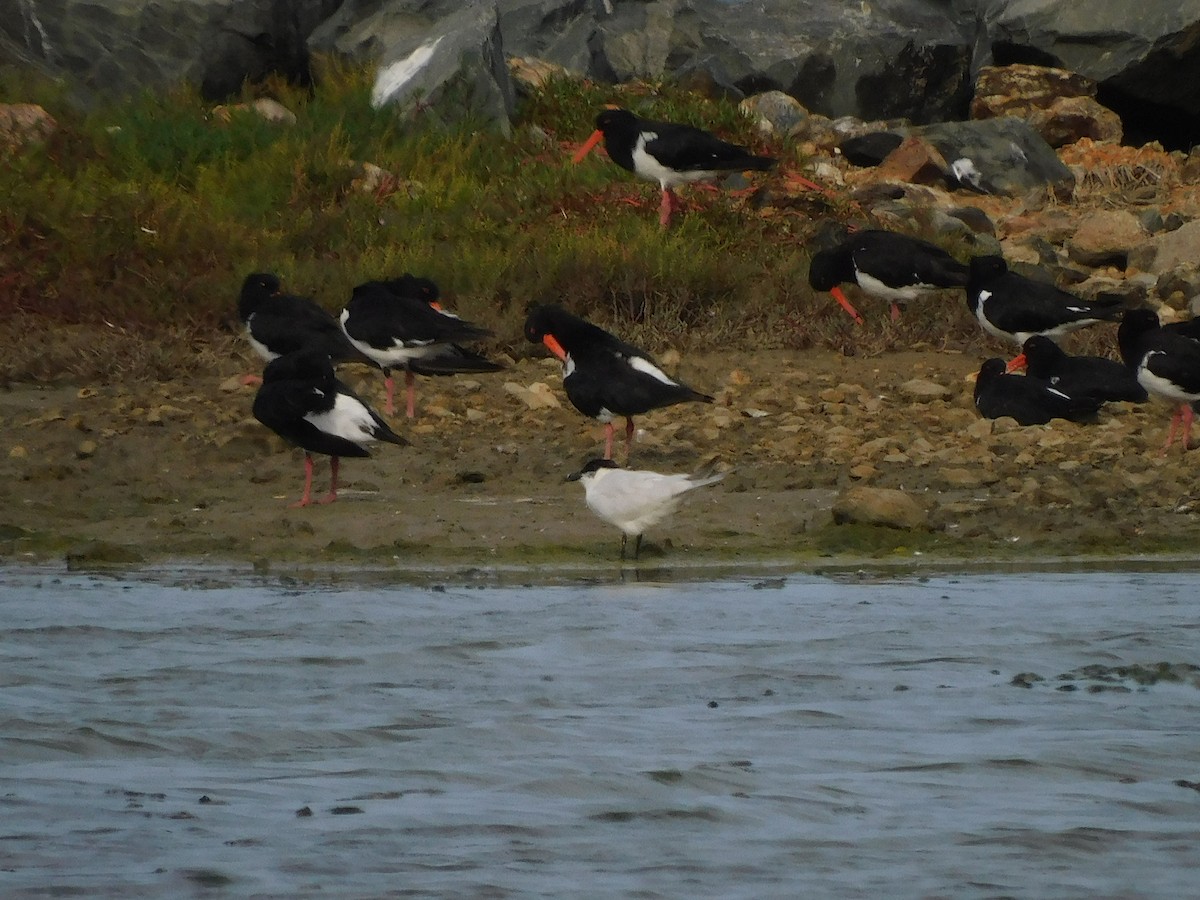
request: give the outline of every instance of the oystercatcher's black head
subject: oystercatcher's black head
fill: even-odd
[[[561,308],[550,304],[540,304],[533,307],[528,314],[524,326],[524,332],[528,341],[534,343],[541,343],[545,336],[553,332],[554,322],[558,314],[562,312]]]
[[[1160,328],[1161,324],[1157,313],[1147,308],[1136,308],[1126,310],[1117,331],[1118,346],[1122,359],[1130,369],[1136,369],[1140,363],[1143,353],[1141,342],[1144,337]]]
[[[631,131],[636,128],[636,116],[629,111],[622,108],[606,108],[597,115],[595,122],[596,129],[602,132],[607,136],[627,130]]]
[[[409,273],[405,273],[397,278],[385,280],[383,284],[389,291],[398,296],[415,298],[431,304],[436,303],[441,295],[437,284],[430,279],[413,275]]]
[[[334,369],[329,355],[323,351],[306,348],[283,355],[273,360],[265,367],[262,378],[264,384],[277,381],[319,381],[334,378]]]
[[[970,261],[970,279],[974,282],[989,280],[1003,275],[1008,271],[1008,267],[1003,257],[996,255],[988,255],[986,256],[975,256]]]
[[[1033,335],[1025,341],[1022,347],[1022,354],[1025,358],[1029,373],[1039,377],[1045,377],[1044,373],[1054,366],[1056,362],[1067,355],[1055,341],[1043,335]]]
[[[1005,360],[998,358],[989,358],[982,365],[976,377],[975,392],[977,396],[981,388],[998,378],[1005,375],[1007,366]]]
[[[817,291],[828,292],[841,283],[853,280],[854,276],[853,262],[848,255],[836,248],[819,251],[812,257],[808,276],[810,286]]]
[[[244,279],[239,300],[239,316],[244,321],[253,313],[264,300],[279,293],[281,286],[279,278],[272,273],[254,273],[249,275]]]

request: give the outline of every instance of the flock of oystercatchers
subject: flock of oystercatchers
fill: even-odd
[[[1185,450],[1200,397],[1200,319],[1162,326],[1152,309],[1123,309],[1119,299],[1085,300],[1049,284],[1012,272],[1000,256],[977,256],[966,265],[932,243],[894,232],[864,229],[812,257],[808,281],[813,290],[830,293],[859,324],[864,320],[840,288],[854,283],[864,295],[890,302],[893,320],[907,303],[933,290],[964,289],[969,307],[985,331],[1021,349],[1013,360],[985,360],[976,379],[975,404],[984,417],[1011,416],[1022,424],[1042,424],[1054,418],[1085,420],[1110,400],[1140,402],[1155,394],[1177,405],[1163,453],[1182,427]],[[337,498],[339,457],[367,457],[369,442],[408,443],[334,374],[334,365],[354,361],[378,367],[386,379],[386,415],[394,414],[393,370],[405,371],[408,418],[415,416],[415,375],[494,372],[504,367],[461,345],[488,337],[490,332],[442,308],[435,282],[408,274],[358,285],[337,319],[308,298],[282,293],[276,276],[257,272],[244,279],[238,310],[251,346],[267,362],[252,409],[257,420],[305,451],[305,488],[295,507],[312,503],[313,453],[331,456],[331,490],[318,503]],[[605,454],[571,477],[584,483],[589,508],[622,530],[622,557],[627,537],[634,536],[636,557],[643,531],[673,510],[688,490],[719,480],[720,476],[669,475],[618,468],[612,461],[616,419],[624,417],[627,459],[634,433],[633,416],[683,402],[713,402],[713,398],[670,377],[650,355],[601,328],[552,304],[531,309],[523,329],[529,342],[541,343],[562,361],[563,388],[576,410],[605,424]],[[668,226],[680,206],[674,188],[734,171],[766,170],[776,162],[695,127],[643,119],[624,109],[609,108],[597,115],[595,132],[573,158],[579,163],[602,138],[611,161],[661,187],[660,225]],[[1066,355],[1055,342],[1075,329],[1117,320],[1121,360]]]

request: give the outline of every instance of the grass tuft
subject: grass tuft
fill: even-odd
[[[230,333],[240,281],[250,271],[275,271],[290,292],[306,294],[336,312],[358,281],[408,271],[435,278],[454,309],[494,329],[499,348],[518,355],[528,352],[520,336],[524,311],[531,302],[558,302],[655,350],[717,339],[736,345],[840,348],[868,354],[895,346],[979,339],[963,304],[915,306],[898,326],[883,321],[887,310],[867,308],[868,328],[855,330],[828,297],[814,297],[806,282],[810,238],[821,220],[862,216],[852,202],[796,188],[793,176],[803,163],[792,146],[768,145],[733,102],[702,97],[662,84],[613,86],[558,78],[523,99],[511,139],[465,126],[454,128],[370,106],[371,70],[322,59],[315,91],[273,80],[245,91],[242,101],[273,98],[297,115],[296,124],[275,124],[232,104],[215,111],[192,88],[139,96],[106,108],[80,111],[61,90],[0,79],[0,97],[41,101],[61,126],[51,140],[6,154],[0,176],[0,322],[8,331],[84,325],[127,335],[218,337]],[[578,166],[569,160],[605,103],[616,103],[651,117],[694,123],[782,160],[776,172],[751,178],[745,190],[690,188],[683,193],[687,210],[669,232],[658,228],[658,189],[615,166],[600,151]],[[49,377],[44,356],[10,357],[4,377]],[[108,347],[88,376],[118,375],[126,341]],[[127,367],[148,373],[160,368],[153,360],[130,359]]]

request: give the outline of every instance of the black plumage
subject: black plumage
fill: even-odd
[[[1120,361],[1097,356],[1071,356],[1052,340],[1040,335],[1033,335],[1023,345],[1027,374],[1044,380],[1070,396],[1088,396],[1105,401],[1144,402],[1148,397],[1147,391],[1138,381],[1134,372]]]
[[[1004,360],[992,357],[983,363],[977,377],[974,392],[974,402],[981,415],[990,419],[1012,417],[1021,425],[1044,424],[1058,418],[1076,421],[1086,421],[1093,418],[1103,401],[1088,396],[1070,396],[1044,380],[1036,377],[1006,374]]]
[[[856,283],[865,294],[891,302],[892,319],[897,318],[902,305],[934,290],[966,286],[968,279],[968,268],[943,249],[927,241],[907,235],[878,229],[856,232],[833,247],[814,253],[809,270],[809,284],[814,290],[830,292],[846,311],[861,323],[862,318],[841,292],[839,284]]]
[[[398,435],[348,387],[337,379],[329,357],[319,350],[307,349],[281,356],[269,363],[263,372],[263,383],[255,397],[252,411],[255,418],[283,439],[305,450],[306,481],[303,496],[296,506],[307,506],[311,501],[312,453],[331,456],[331,485],[329,494],[320,502],[332,502],[337,497],[339,457],[369,457],[368,443],[376,440],[405,446],[409,442]]]
[[[647,353],[621,340],[605,330],[554,305],[543,305],[534,308],[527,318],[524,331],[528,341],[544,343],[563,363],[563,386],[572,405],[581,413],[606,424],[606,458],[611,458],[613,437],[612,418],[619,416],[626,417],[626,452],[632,443],[633,417],[654,409],[686,402],[713,402],[713,398],[669,377]]]
[[[312,349],[327,356],[335,363],[354,361],[369,363],[368,359],[352,346],[334,316],[309,298],[281,293],[280,279],[272,273],[253,273],[244,279],[239,298],[238,313],[251,346],[268,363],[278,357],[304,349]]]
[[[1019,346],[1035,334],[1057,339],[1072,331],[1104,321],[1117,321],[1122,315],[1122,300],[1113,296],[1089,301],[1078,297],[1051,284],[1026,277],[1009,270],[1003,258],[998,256],[977,256],[970,261],[966,293],[968,306],[988,333]],[[1010,370],[1024,364],[1019,355],[1009,365]]]
[[[466,321],[441,309],[437,285],[428,279],[406,274],[398,278],[368,282],[356,286],[341,316],[341,325],[353,345],[384,372],[387,390],[386,412],[390,415],[394,412],[394,384],[391,373],[395,369],[404,369],[407,389],[407,417],[415,416],[415,374],[429,375],[496,371],[504,367],[460,346],[459,342],[478,340],[492,335],[490,330]]]
[[[1188,448],[1194,412],[1200,403],[1200,341],[1189,337],[1187,328],[1163,326],[1152,309],[1133,309],[1126,312],[1118,331],[1118,342],[1123,360],[1147,391],[1174,404],[1175,410],[1163,449],[1164,454],[1173,442],[1178,430],[1182,427],[1184,449]]]
[[[642,118],[625,109],[608,108],[597,115],[596,129],[574,158],[577,163],[603,138],[608,155],[616,164],[646,180],[658,182],[662,191],[660,223],[667,226],[679,204],[673,188],[689,182],[713,179],[726,172],[769,169],[777,161],[773,158],[754,154],[744,147],[721,139],[709,132],[693,126]]]

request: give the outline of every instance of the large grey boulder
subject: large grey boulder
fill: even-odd
[[[404,114],[417,114],[443,122],[474,121],[508,133],[516,100],[503,49],[497,7],[493,0],[466,3],[422,3],[416,12],[408,4],[346,4],[341,12],[314,33],[309,45],[315,50],[376,59],[380,65],[372,92],[372,102],[376,107],[393,106]],[[363,6],[380,6],[371,13]]]
[[[755,3],[712,0],[500,0],[501,16],[506,52],[541,57],[600,81],[662,78],[712,84],[736,98],[771,90],[788,92],[809,109],[830,116],[853,115],[866,119],[906,117],[922,123],[962,115],[970,96],[972,18],[964,26],[950,16],[944,4],[925,0],[882,0],[869,4],[831,4],[824,0],[767,0]]]
[[[915,132],[935,147],[947,161],[962,186],[993,194],[1017,196],[1033,190],[1049,188],[1059,197],[1068,198],[1076,186],[1074,175],[1037,131],[1025,120],[1010,115],[993,119],[941,123],[924,126]]]
[[[256,80],[274,71],[303,84],[311,79],[306,41],[311,31],[340,5],[340,0],[108,0],[0,0],[0,62],[65,77],[72,92],[83,101],[132,93],[145,89],[160,89],[187,81],[199,85],[208,99],[223,99],[237,92],[245,80]]]

